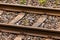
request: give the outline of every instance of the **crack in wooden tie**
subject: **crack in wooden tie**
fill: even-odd
[[[17,17],[12,20],[9,24],[13,24],[17,22],[17,21],[21,19],[26,15],[24,13],[20,13]]]
[[[41,26],[41,22],[42,23],[46,20],[47,16],[42,16],[44,17],[41,17],[37,20],[38,21],[31,26],[38,27],[40,24]]]
[[[3,12],[2,9],[1,11],[0,9],[0,16]]]

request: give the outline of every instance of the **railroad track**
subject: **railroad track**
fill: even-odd
[[[7,32],[7,36],[10,32],[10,34],[15,35],[13,34],[17,35],[14,40],[19,40],[19,37],[20,39],[21,40],[39,40],[39,39],[42,40],[56,40],[60,39],[60,20],[59,22],[60,18],[60,9],[59,8],[55,8],[43,7],[27,6],[25,5],[12,4],[4,3],[0,3],[0,27],[1,25],[0,29],[2,34],[6,34]],[[24,38],[25,35],[26,38]],[[8,38],[6,39],[8,40]],[[22,37],[20,37],[20,36],[21,36]],[[3,37],[2,36],[2,38],[3,38]],[[32,39],[33,38],[35,39]],[[38,38],[38,39],[37,39],[37,38]]]

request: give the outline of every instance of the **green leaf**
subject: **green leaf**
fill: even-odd
[[[60,1],[56,0],[56,4],[58,4],[58,2]]]
[[[25,4],[26,2],[26,0],[19,0],[21,1],[20,4]]]
[[[39,3],[42,4],[46,3],[47,0],[39,0]]]
[[[28,25],[29,24],[29,20],[27,19],[25,19],[24,22],[25,25]]]

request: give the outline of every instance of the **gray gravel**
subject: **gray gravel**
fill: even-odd
[[[34,36],[24,35],[20,35],[22,34],[18,35],[13,33],[4,32],[0,32],[0,40],[56,40],[52,38],[50,38],[46,37],[48,38],[42,37]]]
[[[60,27],[59,28],[60,24],[59,26],[60,22],[60,17],[56,16],[48,16],[46,20],[41,24],[43,25],[40,25],[40,27],[50,29],[59,29]]]
[[[15,24],[19,25],[30,26],[31,26],[37,21],[40,16],[41,15],[31,14],[26,14],[25,17],[24,17]]]
[[[60,8],[60,0],[48,0],[40,2],[42,0],[0,0],[1,4],[3,1],[3,3],[16,4],[25,5],[34,6],[41,7],[39,6],[45,7],[49,7],[56,8]]]
[[[18,13],[12,12],[3,11],[3,12],[0,16],[0,23],[8,23],[18,15]]]

